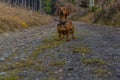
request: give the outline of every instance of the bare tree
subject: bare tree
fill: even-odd
[[[18,7],[22,8],[27,9],[32,9],[34,11],[42,11],[42,0],[0,0],[1,3],[5,3],[10,5],[10,7],[20,6]]]
[[[42,9],[42,0],[39,0],[39,10],[41,13]]]

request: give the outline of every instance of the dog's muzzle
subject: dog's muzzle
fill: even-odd
[[[60,14],[63,15],[63,11],[60,11]]]

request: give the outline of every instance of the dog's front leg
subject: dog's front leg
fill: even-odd
[[[59,40],[61,40],[62,39],[62,35],[59,31]]]
[[[66,41],[70,41],[69,38],[69,33],[67,33],[66,36]]]
[[[74,31],[71,32],[72,38],[73,39],[75,39],[74,32]]]
[[[64,39],[64,33],[62,36],[62,39]]]

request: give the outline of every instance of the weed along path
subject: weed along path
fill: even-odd
[[[88,24],[78,22],[74,22],[75,28],[76,39],[69,42],[64,41],[66,40],[61,41],[57,41],[56,39],[57,35],[56,30],[56,26],[57,22],[44,26],[31,28],[19,31],[13,32],[8,32],[0,34],[0,80],[119,80],[120,76],[120,28],[117,28],[108,26],[104,26]]]

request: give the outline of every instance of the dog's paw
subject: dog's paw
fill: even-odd
[[[68,39],[66,39],[66,41],[71,41]]]
[[[77,39],[74,37],[72,37],[72,39]]]
[[[57,39],[57,41],[61,41],[63,39],[58,38],[60,39]]]

